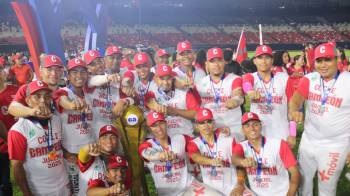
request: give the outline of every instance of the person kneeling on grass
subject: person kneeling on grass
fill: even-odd
[[[112,155],[108,160],[106,178],[108,185],[103,180],[99,179],[90,180],[88,184],[88,188],[87,193],[88,196],[92,196],[96,195],[103,196],[115,195],[122,196],[126,196],[130,195],[130,174],[130,170],[128,170],[128,164],[127,160],[120,156],[116,155]]]
[[[203,181],[207,185],[219,191],[225,195],[234,195],[233,191],[237,183],[237,179],[239,179],[236,169],[232,164],[232,152],[233,148],[236,143],[234,137],[223,134],[217,129],[215,129],[214,117],[210,109],[204,108],[200,108],[198,111],[196,116],[195,127],[199,132],[199,136],[188,143],[187,150],[190,158],[196,163],[200,165]],[[246,189],[243,195],[252,195],[250,191]],[[244,176],[244,172],[240,172],[239,176]]]
[[[147,116],[147,124],[150,128],[154,138],[149,139],[139,146],[139,154],[145,161],[147,166],[151,172],[159,196],[178,196],[182,195],[187,196],[194,196],[200,194],[204,196],[217,196],[221,194],[213,189],[195,180],[193,176],[189,174],[186,153],[186,145],[191,138],[188,136],[179,134],[169,137],[167,131],[167,123],[163,114],[155,112],[150,112]]]
[[[243,115],[241,120],[243,131],[248,140],[241,142],[234,147],[232,160],[234,165],[245,168],[251,190],[258,196],[295,196],[298,188],[300,176],[295,158],[286,141],[285,140],[266,137],[261,135],[262,127],[261,122],[257,114],[250,112]],[[236,190],[241,190],[243,193],[243,185],[240,189],[238,186]]]
[[[78,156],[78,163],[80,171],[79,174],[79,196],[85,196],[88,188],[88,182],[92,180],[96,180],[97,179],[102,181],[107,187],[108,183],[106,180],[106,168],[105,166],[111,156],[115,155],[118,145],[118,130],[111,125],[105,125],[100,129],[98,143],[93,143],[84,145],[80,150]]]

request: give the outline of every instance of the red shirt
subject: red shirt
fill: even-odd
[[[11,77],[15,76],[17,83],[18,81],[18,86],[20,86],[27,83],[29,80],[32,74],[32,70],[30,66],[28,64],[24,64],[20,67],[19,67],[16,65],[12,66],[9,72],[10,77]]]
[[[16,121],[12,115],[8,114],[8,107],[15,96],[15,95],[17,91],[17,87],[12,85],[7,85],[5,89],[1,92],[0,93],[0,105],[1,109],[0,114],[0,122],[1,120],[4,124],[7,130],[8,131]],[[2,153],[6,153],[7,151],[7,145],[3,143],[5,142],[1,137],[0,139],[0,152]]]

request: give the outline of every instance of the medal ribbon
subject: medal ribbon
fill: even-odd
[[[267,89],[262,78],[258,72],[257,76],[258,75],[260,82],[263,87],[266,99],[267,105],[271,105],[272,103],[272,98],[273,88],[274,80],[274,76],[275,75],[271,74],[271,77],[269,81],[270,83],[269,88]]]
[[[171,161],[166,161],[166,170],[167,174],[165,174],[169,176],[171,175],[171,171],[172,165]],[[164,152],[165,152],[164,148],[162,147],[160,143],[157,139],[153,138],[154,143],[156,143],[159,148],[160,146],[161,151]],[[171,140],[169,136],[168,138],[168,142],[170,150],[171,150]]]
[[[264,146],[266,141],[265,141],[264,137],[262,137],[260,153],[258,155],[255,151],[252,145],[249,142],[248,145],[250,146],[253,156],[253,158],[256,160],[257,164],[257,179],[261,179],[262,167],[262,159],[264,150]],[[260,155],[261,153],[261,157]]]
[[[205,139],[205,138],[200,135],[200,138],[202,142],[206,148],[208,152],[210,158],[215,159],[215,158],[217,154],[217,138],[215,132],[214,134],[214,139],[215,151],[211,151],[208,143]],[[215,176],[216,174],[216,166],[212,166],[211,171],[212,175]]]
[[[321,106],[324,107],[325,107],[326,102],[330,92],[334,86],[340,74],[339,70],[336,75],[335,75],[333,79],[335,80],[331,86],[330,88],[325,88],[324,81],[324,80],[321,76],[320,79],[320,84],[322,89],[321,96],[322,97],[321,102]]]
[[[214,96],[214,100],[216,104],[219,104],[220,103],[221,95],[220,91],[222,87],[224,77],[226,76],[224,74],[221,78],[220,82],[220,86],[219,88],[215,88],[213,84],[214,83],[211,77],[210,78],[210,82],[211,86]]]
[[[148,81],[147,87],[144,87],[143,82],[142,84],[140,77],[139,80],[141,84],[138,89],[140,93],[141,97],[140,104],[142,108],[144,105],[144,98],[145,94],[148,92],[150,85],[151,81],[150,77]]]

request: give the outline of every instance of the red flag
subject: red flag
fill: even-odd
[[[244,32],[244,28],[243,27],[242,31],[238,45],[236,53],[236,61],[240,63],[248,57],[246,45],[246,37]]]

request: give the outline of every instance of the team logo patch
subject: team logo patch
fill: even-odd
[[[55,56],[51,56],[51,60],[52,62],[56,62],[57,60]]]
[[[127,124],[132,126],[137,124],[138,122],[138,118],[135,114],[131,114],[127,116]]]
[[[31,139],[35,136],[35,132],[34,129],[31,129],[29,132],[29,138]]]

